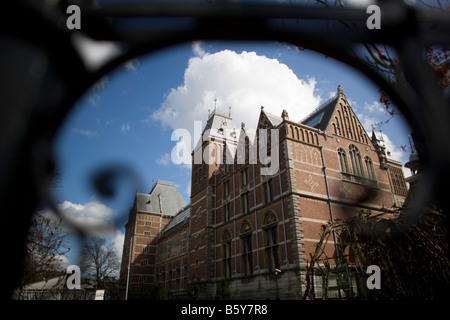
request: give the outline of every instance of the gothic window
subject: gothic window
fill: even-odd
[[[253,266],[252,243],[252,229],[250,224],[246,219],[242,224],[240,231],[241,235],[240,237],[241,239],[242,257],[241,255],[242,263],[242,268],[244,275],[249,276],[253,274]]]
[[[227,203],[223,206],[223,222],[228,222],[230,218],[230,204],[229,202]]]
[[[227,229],[223,232],[222,236],[222,240],[221,238],[222,242],[224,242],[231,241],[232,237],[231,232],[230,233],[229,229]]]
[[[373,167],[373,163],[370,157],[366,156],[364,159],[365,160],[365,164],[366,168],[367,176],[369,179],[375,180],[375,176]]]
[[[244,213],[248,213],[250,210],[250,203],[249,192],[245,192],[247,193],[242,194],[241,198],[242,202],[242,212]]]
[[[263,184],[264,188],[264,195],[265,203],[267,204],[274,200],[274,194],[273,181],[274,180],[270,179],[268,181]]]
[[[228,180],[223,183],[223,195],[224,199],[228,199],[229,197],[230,188],[229,185],[229,180]]]
[[[231,276],[231,266],[232,268],[231,261],[231,234],[229,230],[228,229],[223,233],[222,238],[222,258],[223,276],[228,280]]]
[[[247,186],[248,182],[248,168],[246,168],[241,171],[241,186]]]
[[[277,218],[275,214],[272,212],[270,212],[265,215],[263,220],[262,223],[263,226],[267,226],[269,225],[277,222]]]
[[[167,290],[170,291],[172,290],[172,280],[173,276],[172,271],[173,270],[168,271],[168,277],[167,286]]]
[[[345,149],[339,148],[338,150],[338,154],[341,171],[344,173],[349,173],[349,169],[348,167],[346,154],[344,150]]]
[[[246,135],[245,140],[245,150],[244,148],[245,156],[245,163],[249,163],[249,152],[250,144],[249,139]]]
[[[176,290],[179,290],[181,286],[181,271],[179,267],[177,267],[176,272]]]
[[[273,271],[280,268],[279,255],[279,243],[277,223],[277,216],[272,212],[268,212],[265,216],[263,220],[264,237],[265,245],[265,255],[266,267],[271,271]]]
[[[229,241],[222,244],[223,260],[223,275],[225,279],[229,279],[230,278],[232,273],[231,270],[232,265],[231,264],[231,241]]]
[[[227,158],[227,146],[225,141],[223,145],[222,158],[222,162],[224,165],[224,169],[226,173],[228,170],[227,164],[228,164],[226,160]]]
[[[363,176],[362,167],[361,155],[359,149],[354,145],[350,145],[349,148],[349,152],[352,166],[353,174],[359,176]]]

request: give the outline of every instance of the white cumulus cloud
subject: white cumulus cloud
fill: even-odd
[[[201,47],[201,43],[193,43],[193,49],[196,56],[191,58],[185,71],[183,84],[171,90],[160,107],[151,114],[151,119],[160,122],[166,127],[174,129],[181,128],[187,128],[193,135],[193,124],[195,120],[202,120],[204,126],[209,110],[213,111],[216,97],[216,104],[218,109],[228,112],[230,106],[233,121],[239,130],[241,122],[245,122],[247,128],[256,128],[261,105],[265,107],[265,111],[281,117],[282,109],[287,109],[291,120],[299,121],[317,107],[320,102],[320,97],[315,94],[315,88],[316,82],[314,78],[304,79],[299,79],[289,67],[275,59],[249,52],[238,53],[230,50],[225,50],[211,54],[205,52]]]
[[[70,223],[71,221],[82,228],[89,236],[109,237],[114,234],[114,227],[113,216],[115,212],[113,210],[97,200],[90,201],[85,204],[77,204],[67,200],[57,205],[63,215],[66,222],[66,227],[70,228]]]

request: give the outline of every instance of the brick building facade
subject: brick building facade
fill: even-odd
[[[177,203],[177,212],[142,213],[139,205],[147,195],[137,194],[134,205],[131,210],[125,238],[121,277],[128,294],[150,290],[156,278],[162,281],[171,298],[188,298],[211,299],[216,296],[218,287],[225,280],[233,297],[237,299],[299,299],[305,290],[305,273],[311,254],[315,251],[324,223],[338,219],[345,219],[362,210],[375,214],[403,205],[407,190],[400,163],[389,158],[382,141],[373,133],[369,138],[339,86],[337,94],[303,120],[290,119],[286,110],[280,117],[267,113],[262,106],[256,132],[253,136],[242,123],[239,134],[230,116],[215,110],[210,114],[201,139],[192,153],[192,180],[190,204]],[[137,231],[147,218],[157,227],[145,241]],[[144,245],[151,245],[151,257],[146,268],[139,266]],[[335,241],[329,241],[325,248],[327,256],[336,257]],[[349,274],[349,290],[355,287],[354,281]],[[133,259],[126,253],[134,249]]]

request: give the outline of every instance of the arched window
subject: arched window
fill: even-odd
[[[252,228],[250,222],[246,219],[242,224],[240,229],[241,247],[242,257],[241,255],[242,261],[242,267],[243,273],[247,276],[253,275],[253,271],[252,238]]]
[[[231,251],[231,242],[232,238],[231,233],[227,228],[223,233],[222,238],[222,274],[225,279],[229,279],[231,277],[232,273],[232,267],[231,258],[232,260]]]
[[[244,154],[245,160],[244,160],[246,164],[249,163],[249,152],[250,144],[249,137],[247,136],[245,136],[244,141]]]
[[[353,144],[349,146],[349,153],[351,161],[352,166],[353,174],[359,176],[363,176],[362,166],[362,162],[361,155],[359,149]]]
[[[276,223],[277,223],[277,219],[278,221],[276,214],[273,212],[271,211],[265,214],[263,219],[262,224],[263,227],[266,226]]]
[[[250,222],[247,220],[245,220],[242,224],[240,230],[240,234],[243,234],[251,231],[252,229]]]
[[[341,171],[345,173],[349,173],[349,171],[346,154],[344,149],[340,148],[338,150],[338,154]]]
[[[223,232],[222,237],[222,242],[226,242],[231,241],[232,238],[231,233],[229,229],[227,229]]]
[[[366,156],[364,159],[365,160],[365,164],[366,168],[367,176],[369,179],[375,180],[375,176],[373,167],[373,163],[370,157]]]
[[[264,232],[265,259],[266,263],[266,267],[271,271],[273,271],[280,268],[279,249],[279,243],[277,217],[273,212],[268,212],[264,217],[262,225]]]

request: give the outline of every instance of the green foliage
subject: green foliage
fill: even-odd
[[[158,280],[155,281],[154,285],[150,294],[150,299],[153,300],[168,300],[168,294],[162,281],[158,279]]]
[[[227,281],[223,280],[222,280],[220,284],[217,286],[217,290],[216,295],[217,293],[216,299],[219,300],[231,300],[233,299],[231,294],[230,291]]]
[[[421,219],[415,223],[411,224],[407,208],[403,210],[396,219],[377,219],[373,217],[356,217],[348,220],[348,234],[352,248],[362,265],[363,269],[370,265],[378,265],[382,271],[382,289],[377,292],[378,298],[385,299],[403,299],[407,298],[436,299],[441,299],[449,295],[448,290],[450,283],[450,266],[447,222],[447,216],[439,209],[433,207],[423,211]],[[374,292],[369,292],[369,296],[373,296]]]

